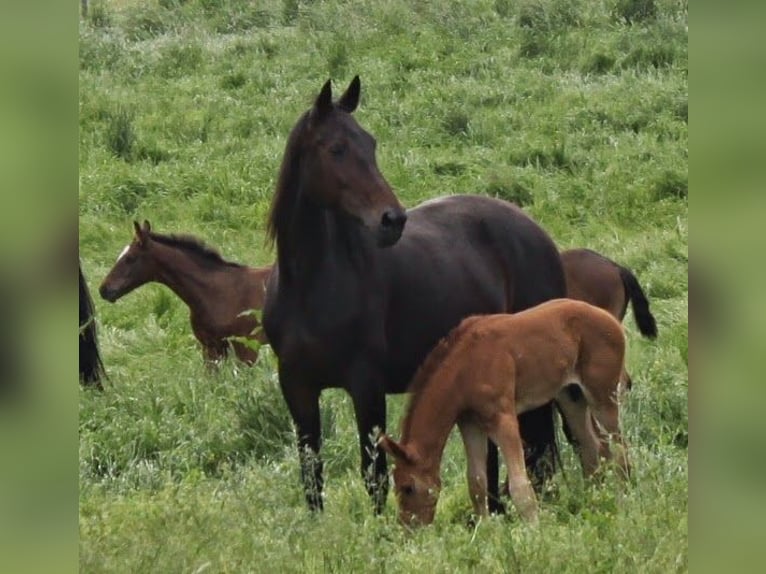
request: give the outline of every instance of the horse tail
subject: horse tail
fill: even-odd
[[[79,270],[79,372],[81,384],[98,388],[102,388],[101,380],[106,376],[98,345],[93,302],[80,265]]]
[[[635,275],[628,269],[618,264],[619,272],[628,298],[631,302],[635,320],[642,335],[653,340],[657,335],[657,328],[656,321],[649,308],[649,302]]]

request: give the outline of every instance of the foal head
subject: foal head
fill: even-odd
[[[102,298],[110,302],[114,302],[129,292],[152,280],[156,274],[156,264],[150,256],[148,247],[150,240],[151,227],[149,222],[145,219],[143,227],[134,221],[135,234],[133,240],[120,254],[115,264],[99,287],[99,292]]]
[[[282,219],[288,216],[285,212],[293,201],[285,198],[287,193],[296,193],[298,188],[306,199],[318,206],[343,214],[360,223],[373,234],[379,247],[387,247],[397,242],[401,235],[407,218],[405,211],[378,168],[375,155],[376,140],[357,123],[352,114],[358,105],[360,97],[360,81],[357,75],[338,100],[333,103],[331,85],[329,79],[324,85],[311,108],[299,121],[290,136],[271,212],[269,226],[270,234],[275,238]]]
[[[388,454],[394,458],[395,464],[393,472],[394,488],[399,508],[399,522],[407,526],[424,526],[433,522],[441,485],[438,465],[431,469],[421,461],[418,455],[405,445],[396,442],[384,434],[379,440],[378,445]]]

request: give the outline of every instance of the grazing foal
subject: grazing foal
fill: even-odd
[[[193,236],[183,235],[162,235],[151,231],[150,223],[145,220],[143,227],[134,221],[135,235],[132,243],[123,250],[114,266],[100,286],[99,292],[106,301],[113,302],[147,282],[156,281],[167,286],[186,303],[190,310],[191,325],[195,336],[201,344],[206,361],[215,361],[226,357],[230,344],[238,358],[250,365],[257,361],[258,351],[237,341],[229,341],[228,337],[242,337],[262,343],[267,341],[261,329],[255,332],[260,324],[254,315],[240,315],[245,311],[262,309],[265,297],[265,286],[271,271],[271,266],[254,268],[223,260],[220,254]]]
[[[416,375],[411,399],[402,427],[402,437],[399,443],[382,434],[378,445],[395,458],[394,481],[399,507],[399,519],[405,524],[427,524],[432,523],[440,489],[440,464],[445,445],[453,425],[458,424],[467,454],[469,490],[476,515],[487,515],[487,478],[486,474],[487,436],[499,446],[508,468],[511,498],[521,516],[533,522],[537,516],[536,498],[526,471],[517,415],[555,399],[581,447],[579,452],[584,474],[589,477],[599,466],[599,457],[612,458],[609,444],[597,436],[588,411],[617,444],[617,462],[626,475],[629,469],[618,421],[617,389],[624,372],[625,340],[621,325],[607,312],[585,303],[560,298],[512,315],[502,314],[468,317],[430,353]],[[578,385],[583,393],[567,393],[566,385]]]
[[[568,298],[584,301],[607,311],[621,321],[625,318],[628,302],[632,304],[634,318],[641,334],[653,340],[657,335],[656,321],[650,310],[647,298],[636,277],[629,269],[594,251],[580,248],[562,251],[560,255],[566,278]]]

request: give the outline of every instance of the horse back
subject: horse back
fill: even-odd
[[[586,249],[572,249],[561,252],[561,259],[567,283],[567,297],[586,302],[606,310],[620,320],[624,318],[627,307],[627,299],[619,266],[609,259],[593,251]]]

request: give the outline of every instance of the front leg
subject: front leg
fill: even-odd
[[[306,501],[310,510],[315,511],[323,510],[322,494],[323,490],[323,465],[319,454],[321,441],[319,398],[321,387],[316,382],[293,373],[280,362],[279,369],[279,378],[282,392],[296,427],[302,480]]]
[[[458,424],[466,452],[467,462],[467,476],[469,491],[475,514],[480,517],[487,515],[487,466],[488,438],[478,425],[469,421],[461,420]]]
[[[204,361],[207,370],[211,373],[216,372],[220,363],[226,356],[225,348],[221,349],[219,345],[208,342],[201,342]]]
[[[385,432],[386,420],[386,404],[385,389],[382,374],[367,364],[360,362],[352,369],[350,382],[348,389],[353,402],[359,437],[361,461],[361,471],[366,489],[373,502],[375,514],[381,514],[384,510],[389,486],[385,453],[377,447],[375,436],[377,432]]]

